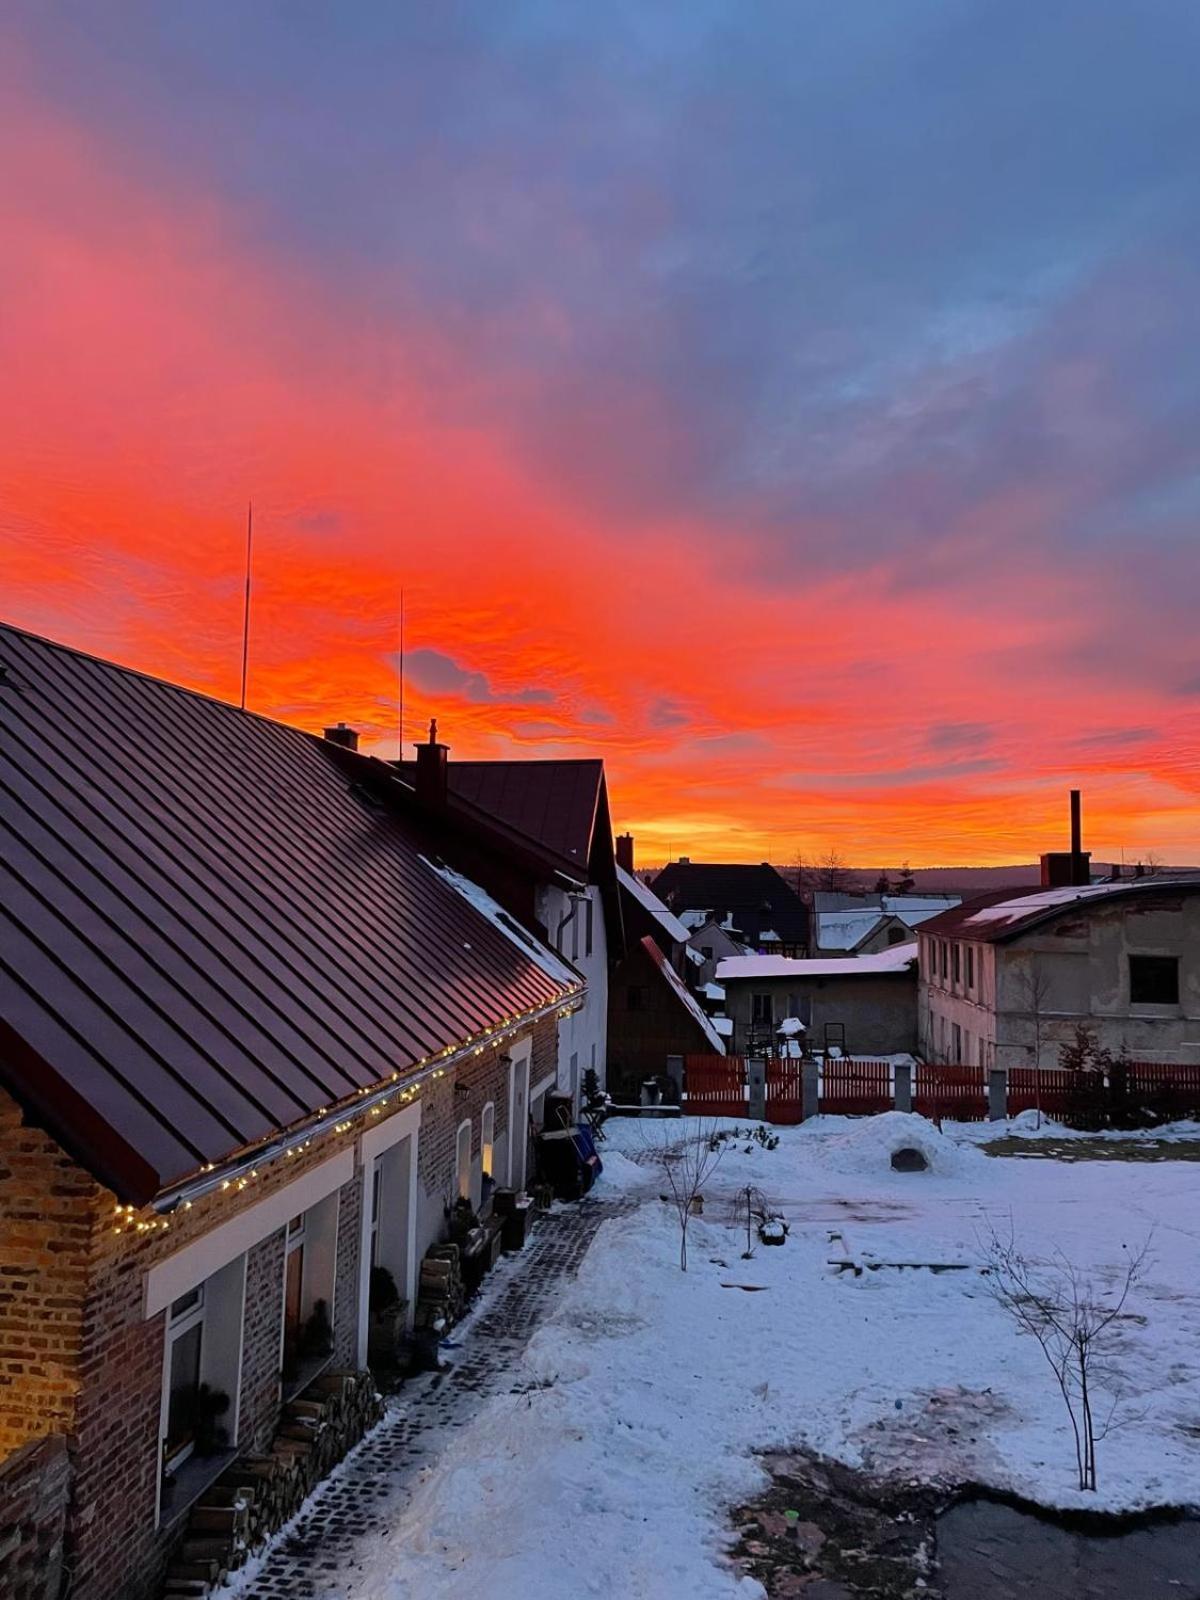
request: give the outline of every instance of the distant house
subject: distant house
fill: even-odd
[[[717,983],[726,991],[725,1014],[733,1023],[732,1052],[739,1054],[770,1053],[776,1049],[780,1026],[792,1018],[803,1025],[808,1046],[817,1050],[834,1044],[854,1055],[880,1055],[914,1051],[917,1043],[917,946],[911,941],[867,956],[814,959],[795,959],[758,955],[729,958],[718,964]]]
[[[554,1088],[577,1097],[585,1071],[594,1070],[603,1085],[607,1068],[608,989],[611,964],[621,957],[624,943],[609,805],[603,762],[595,759],[540,761],[451,761],[447,747],[433,739],[417,747],[417,759],[398,768],[423,813],[436,824],[439,850],[468,876],[485,887],[514,918],[543,938],[579,971],[587,986],[585,1002],[561,1021],[557,1072],[534,1084],[531,1111],[537,1121],[546,1092]]]
[[[924,923],[919,930],[921,1051],[937,1062],[1009,1066],[1058,1063],[1060,1047],[1082,1023],[1114,1052],[1126,1046],[1134,1057],[1178,1062],[1200,1062],[1200,881],[1145,878],[1120,883],[1064,885],[983,896]]]
[[[365,1369],[383,1278],[393,1332],[413,1323],[426,1248],[444,1238],[455,1201],[484,1206],[493,1184],[524,1185],[530,1084],[555,1071],[562,1014],[586,1002],[584,978],[476,885],[437,861],[440,827],[383,765],[313,735],[8,628],[0,628],[0,856],[6,881],[0,904],[0,1501],[7,1519],[0,1562],[78,1600],[150,1600],[195,1516],[206,1531],[176,1593],[201,1594],[248,1514],[237,1485],[257,1482],[275,1515],[292,1492],[263,1489],[310,1458],[304,1428],[332,1414],[342,1449],[360,1435],[376,1405]]]
[[[701,922],[690,931],[688,941],[688,952],[693,970],[693,986],[698,986],[713,982],[719,962],[727,957],[749,953],[746,944],[728,927],[708,913]]]
[[[914,930],[924,922],[960,903],[955,896],[926,897],[872,894],[853,900],[850,896],[818,894],[814,898],[815,943],[817,956],[871,954],[911,939]],[[825,901],[837,901],[829,906]]]
[[[688,929],[633,872],[633,838],[624,834],[617,839],[618,874],[627,951],[613,967],[609,989],[609,1091],[619,1100],[636,1099],[643,1079],[664,1074],[667,1056],[695,1053],[724,1053],[723,1041],[689,984],[696,970],[688,958]]]
[[[697,910],[706,911],[753,949],[788,956],[805,956],[809,946],[809,911],[803,901],[772,865],[698,863],[683,858],[664,867],[652,885],[657,895],[678,915]]]

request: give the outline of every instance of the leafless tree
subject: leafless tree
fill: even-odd
[[[849,869],[844,859],[832,845],[819,862],[817,870],[817,881],[823,889],[832,892],[840,891],[846,888],[849,882]]]
[[[1011,1229],[1006,1241],[991,1230],[984,1255],[994,1298],[1024,1332],[1036,1338],[1062,1396],[1072,1429],[1080,1490],[1097,1490],[1096,1445],[1116,1427],[1118,1410],[1127,1393],[1119,1363],[1121,1323],[1127,1301],[1144,1276],[1148,1260],[1150,1237],[1128,1257],[1112,1288],[1105,1291],[1057,1250],[1049,1262],[1034,1262],[1017,1251]]]
[[[702,1202],[704,1184],[714,1173],[724,1154],[725,1142],[719,1135],[716,1122],[701,1123],[697,1132],[680,1140],[671,1136],[677,1130],[667,1123],[661,1124],[662,1136],[651,1145],[652,1154],[663,1174],[669,1192],[666,1196],[676,1214],[680,1230],[680,1270],[687,1272],[687,1228]]]
[[[1023,1008],[1028,1014],[1032,1023],[1033,1043],[1027,1047],[1031,1052],[1031,1061],[1034,1068],[1034,1089],[1037,1126],[1041,1127],[1042,1115],[1040,1070],[1047,1003],[1050,996],[1051,982],[1048,974],[1033,955],[1030,968],[1021,975],[1018,986]]]

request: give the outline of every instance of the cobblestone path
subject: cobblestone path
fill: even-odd
[[[523,1252],[504,1257],[487,1281],[471,1315],[450,1335],[455,1346],[442,1351],[448,1370],[420,1375],[403,1385],[378,1428],[312,1496],[291,1528],[276,1539],[252,1577],[237,1574],[230,1587],[239,1600],[342,1600],[356,1582],[359,1542],[384,1535],[404,1511],[416,1474],[434,1460],[449,1431],[467,1425],[486,1400],[497,1393],[520,1391],[517,1360],[542,1317],[554,1304],[563,1283],[574,1276],[601,1222],[632,1208],[632,1201],[589,1198],[542,1215]]]

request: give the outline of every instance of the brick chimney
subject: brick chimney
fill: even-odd
[[[358,750],[359,733],[344,722],[339,722],[336,726],[324,729],[324,739],[353,751]]]
[[[1079,790],[1073,788],[1070,792],[1070,852],[1048,852],[1041,857],[1041,882],[1043,887],[1087,886],[1091,880],[1090,853],[1082,850],[1081,795]]]
[[[629,832],[618,836],[615,841],[615,851],[617,864],[632,876],[634,872],[634,838]]]
[[[437,741],[437,719],[431,719],[428,742],[415,745],[417,757],[416,764],[415,791],[418,802],[427,810],[440,812],[446,808],[448,789],[448,746]]]

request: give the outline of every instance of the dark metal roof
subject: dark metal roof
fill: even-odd
[[[1148,877],[1124,882],[1053,888],[1037,887],[996,891],[979,896],[921,923],[914,931],[917,935],[1002,944],[1034,928],[1067,915],[1084,914],[1109,907],[1114,901],[1151,896],[1200,895],[1200,880],[1189,878]]]
[[[467,802],[540,847],[561,869],[587,880],[594,834],[604,795],[604,771],[602,759],[569,760],[448,761],[448,789],[453,800]],[[400,770],[406,781],[414,782],[416,763],[404,762]]]
[[[348,779],[321,738],[0,625],[0,1072],[0,1076],[77,1158],[125,1199],[143,1202],[164,1188],[511,1018],[551,1003],[565,991],[519,946],[424,863],[405,821]]]
[[[806,944],[810,919],[806,905],[771,865],[671,862],[656,876],[651,888],[676,913],[686,910],[712,910],[720,922],[728,913],[749,942],[757,944],[763,931],[775,931],[783,944]]]

